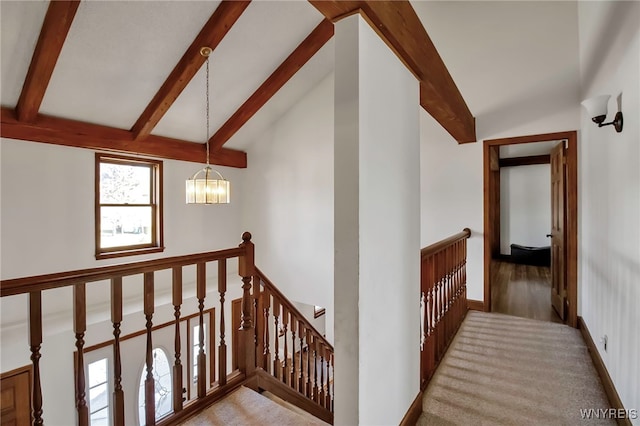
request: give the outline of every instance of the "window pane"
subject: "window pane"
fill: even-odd
[[[171,412],[172,410],[172,388],[171,367],[165,352],[161,349],[157,348],[153,350],[153,373],[155,396],[155,406],[156,418],[159,418]],[[139,389],[139,416],[140,424],[145,424],[145,393],[146,367],[144,367],[141,375]]]
[[[107,381],[107,373],[108,375],[107,366],[107,359],[105,358],[89,364],[88,366],[89,384],[90,388]]]
[[[107,406],[105,408],[97,412],[91,414],[90,418],[90,422],[91,426],[109,426],[110,421],[109,420],[109,411]]]
[[[145,244],[151,244],[152,240],[152,207],[139,207],[123,206],[121,207],[101,207],[101,230],[100,247],[104,248]]]
[[[150,199],[151,177],[150,166],[139,166],[105,163],[100,163],[100,204],[150,204]]]
[[[98,410],[108,405],[109,400],[108,390],[106,382],[104,384],[96,386],[97,387],[90,388],[89,393],[90,400],[89,405],[91,412]]]

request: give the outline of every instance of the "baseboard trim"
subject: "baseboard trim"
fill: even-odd
[[[484,303],[483,301],[467,299],[468,310],[483,311],[484,313]]]
[[[607,397],[612,408],[624,410],[624,407],[613,382],[599,353],[590,333],[582,317],[578,315],[578,327],[588,348],[594,365],[603,385]],[[630,419],[617,419],[618,425],[625,426],[632,426]]]
[[[422,406],[423,392],[421,389],[409,408],[407,412],[400,423],[400,426],[415,426],[419,418],[422,413]]]

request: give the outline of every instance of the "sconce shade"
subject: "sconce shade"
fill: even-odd
[[[585,100],[581,103],[586,109],[589,115],[593,121],[599,124],[603,122],[607,114],[607,105],[611,95],[599,95]]]
[[[190,178],[186,180],[186,204],[226,204],[230,202],[230,183],[221,174],[207,166],[199,171]],[[214,179],[211,173],[216,173],[220,179]]]

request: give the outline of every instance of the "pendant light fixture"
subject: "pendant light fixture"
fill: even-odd
[[[186,180],[186,204],[226,204],[230,202],[230,183],[217,171],[212,169],[209,164],[209,125],[210,119],[209,84],[209,57],[212,52],[211,47],[201,47],[200,54],[206,58],[206,158],[206,167],[198,171],[190,178]]]

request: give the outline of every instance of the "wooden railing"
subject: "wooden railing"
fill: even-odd
[[[239,248],[105,267],[0,281],[0,297],[27,293],[29,308],[29,343],[33,367],[32,394],[32,424],[44,425],[42,389],[40,370],[41,346],[43,342],[42,307],[43,293],[53,288],[72,287],[73,327],[76,348],[75,371],[75,396],[78,426],[89,425],[86,389],[84,350],[87,327],[86,283],[106,280],[110,282],[111,321],[113,326],[113,382],[112,409],[114,425],[119,426],[136,421],[125,419],[125,397],[122,385],[122,358],[120,336],[123,317],[123,277],[142,275],[146,343],[145,413],[145,425],[173,425],[215,401],[242,384],[268,390],[305,409],[310,405],[312,414],[332,422],[333,394],[331,387],[333,371],[333,349],[323,337],[254,265],[254,247],[249,232],[244,232]],[[161,419],[156,419],[153,367],[154,276],[160,270],[172,270],[171,290],[175,319],[173,377],[173,413]],[[195,264],[199,330],[197,366],[197,398],[184,404],[182,396],[184,383],[180,325],[183,300],[183,267]],[[227,291],[227,260],[238,257],[239,265],[238,271],[242,282],[242,315],[238,338],[238,369],[228,372],[225,315],[225,295]],[[218,350],[217,380],[213,383],[214,371],[210,372],[211,380],[207,380],[207,364],[205,351],[204,316],[208,286],[206,270],[208,262],[216,262],[218,271],[217,291],[219,295],[220,335],[217,342],[210,342],[211,351]],[[274,318],[274,329],[270,332],[270,311]],[[262,285],[254,285],[252,295],[252,280]],[[280,324],[284,334],[280,339]]]
[[[307,398],[306,402],[290,392],[277,396],[304,404],[303,408],[326,421],[332,423],[333,417],[333,380],[334,348],[311,323],[271,282],[257,267],[254,279],[254,298],[256,302],[256,343],[256,354],[257,366],[270,376],[287,385],[290,389]],[[277,394],[278,389],[268,389]],[[307,401],[312,401],[315,405],[308,405]]]
[[[466,227],[462,232],[424,248],[421,251],[421,288],[420,292],[421,310],[421,387],[424,388],[431,377],[465,316],[467,311],[466,290],[466,272],[467,240],[472,232]]]

